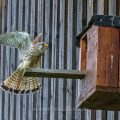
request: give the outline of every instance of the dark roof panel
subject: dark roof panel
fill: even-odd
[[[92,25],[100,26],[109,27],[115,27],[119,28],[120,26],[120,17],[118,16],[113,16],[99,15],[93,15],[90,21],[87,26],[83,29],[83,31],[76,36],[77,41],[76,39],[76,45],[79,47],[80,38],[85,34]]]

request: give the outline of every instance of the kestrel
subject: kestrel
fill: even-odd
[[[48,44],[44,42],[38,42],[39,39],[41,39],[41,34],[39,34],[33,42],[32,44],[32,42],[29,34],[25,32],[11,32],[4,34],[0,35],[0,44],[1,44],[12,47],[18,48],[19,54],[19,58],[21,62],[20,64],[14,73],[3,82],[1,86],[4,90],[6,90],[10,92],[13,92],[17,94],[19,93],[23,94],[24,93],[28,94],[30,91],[35,92],[40,89],[41,83],[38,82],[38,78],[36,77],[23,77],[24,73],[24,69],[27,68],[34,68],[39,66],[38,64],[40,60],[41,55],[43,55],[45,51],[48,47]]]

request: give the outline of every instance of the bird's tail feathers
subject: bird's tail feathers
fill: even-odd
[[[28,94],[30,92],[34,92],[38,91],[41,85],[42,84],[38,83],[38,78],[34,77],[23,77],[23,71],[24,73],[23,69],[22,71],[18,68],[12,75],[5,80],[1,86],[3,87],[1,88],[7,91],[12,92],[13,92],[17,94],[19,93],[24,94],[24,93]]]

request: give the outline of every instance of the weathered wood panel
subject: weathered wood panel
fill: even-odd
[[[52,28],[51,23],[52,17],[51,12],[52,8],[51,10],[52,1],[50,0],[45,0],[44,3],[45,4],[44,9],[45,9],[44,14],[43,12],[45,18],[43,19],[45,20],[44,23],[45,26],[42,27],[44,27],[43,31],[44,29],[43,34],[44,32],[44,41],[48,43],[52,42],[51,41],[50,32],[51,34],[51,26]],[[50,86],[49,82],[50,83],[48,79],[50,78],[47,78],[43,80],[43,119],[45,120],[49,119],[50,115],[50,109],[49,111],[50,105],[49,107],[50,103],[50,99],[48,99],[50,95]],[[51,59],[50,56],[51,48],[49,47],[45,53],[44,58],[44,68],[49,68],[51,66],[50,59]]]
[[[57,47],[58,47],[58,41],[59,43],[58,39],[59,39],[58,35],[59,31],[58,32],[59,28],[59,7],[60,9],[59,4],[60,0],[53,0],[53,6],[52,17],[53,15],[52,20],[53,23],[52,26],[53,31],[52,36],[52,62],[51,60],[52,64],[51,64],[52,66],[50,67],[54,68],[58,68],[58,62],[60,61],[56,61],[59,59],[57,59],[59,51]],[[51,109],[50,114],[50,119],[56,120],[57,118],[58,120],[58,109],[55,108],[58,108],[58,79],[52,79],[51,84],[51,100],[50,109],[51,107],[50,111]]]
[[[80,91],[78,91],[82,88],[80,87],[84,81],[78,81],[80,82],[76,81],[76,93],[75,108],[75,119],[78,120],[83,119],[84,120],[84,116],[85,112],[79,109],[79,111],[77,107],[78,105],[78,101],[80,93]],[[78,0],[77,3],[77,34],[81,32],[82,30],[82,14],[83,4],[83,0]],[[76,69],[80,70],[78,69],[82,66],[80,64],[81,56],[80,52],[81,54],[81,52],[79,48],[77,48],[76,51],[76,61],[79,61],[77,62],[76,63]],[[83,118],[82,116],[83,114]]]
[[[73,43],[72,45],[73,41],[73,13],[74,15],[73,10],[74,2],[73,0],[69,0],[67,4],[68,4],[68,10],[67,8],[68,12],[68,16],[67,21],[68,21],[67,28],[67,69],[72,69],[73,62],[71,61],[73,60],[72,57]],[[72,92],[72,80],[68,80],[67,83],[66,88],[67,86],[66,91],[66,120],[72,120],[73,115],[72,112],[73,112],[72,109],[72,96],[73,98],[72,94],[73,90]]]
[[[1,77],[0,82],[2,82],[4,78],[2,77],[6,76],[4,74],[4,65],[5,65],[3,61],[6,59],[4,59],[5,47],[1,46],[1,59],[2,57],[1,61],[0,72],[1,70],[0,77],[1,75],[0,79]],[[5,19],[6,8],[7,4],[6,6],[6,1],[4,1],[2,0],[2,31],[0,32],[4,32],[5,30],[5,25],[4,27],[5,22],[4,17]],[[0,112],[0,118],[1,120],[4,119],[4,108],[3,110],[4,106],[3,108],[4,101],[3,92],[0,88],[0,94],[1,92],[0,96],[1,100],[0,98],[0,107],[1,105]]]
[[[1,30],[0,28],[0,34],[2,31],[2,6],[3,8],[2,4],[2,0],[0,0],[0,26]],[[1,62],[2,60],[0,58],[0,83],[2,79],[2,74],[1,76],[2,72],[1,69],[2,63]],[[0,88],[0,106],[2,106],[2,90]],[[0,107],[0,120],[2,120],[2,107]],[[0,45],[0,55],[2,58],[2,47]]]
[[[65,51],[64,47],[65,35],[65,29],[66,31],[65,26],[65,22],[66,18],[65,13],[66,1],[62,0],[60,0],[60,19],[59,17],[60,21],[60,25],[59,40],[59,69],[64,69],[64,53]],[[64,110],[65,103],[64,94],[65,96],[64,91],[64,83],[65,83],[64,79],[59,79],[58,84],[59,84],[58,89],[58,112],[59,110],[58,118],[59,120],[63,120],[65,118],[65,114],[63,110]],[[59,92],[60,91],[62,92]]]
[[[116,10],[117,12],[116,7],[116,0],[109,0],[108,3],[108,15],[116,15]],[[114,112],[108,111],[107,114],[107,119],[111,120],[114,119]],[[117,117],[117,116],[116,115],[116,117]]]
[[[37,14],[36,19],[37,23],[36,24],[36,28],[37,34],[41,33],[42,31],[42,6],[43,8],[42,0],[38,0],[37,4],[34,6],[38,9],[36,9]],[[36,120],[41,120],[42,118],[42,90],[40,90],[36,95],[36,108],[35,106],[34,111],[36,111]],[[40,79],[41,81],[41,78]]]
[[[87,23],[90,19],[93,13],[102,14],[108,14],[113,15],[120,14],[119,0],[24,0],[2,0],[2,9],[0,6],[0,17],[2,12],[2,18],[0,24],[2,23],[1,32],[17,31],[25,31],[30,33],[33,39],[35,35],[41,32],[43,33],[43,40],[49,43],[50,48],[46,52],[43,61],[44,68],[54,68],[61,69],[65,68],[70,69],[74,69],[79,68],[79,49],[76,50],[74,42],[75,40],[75,35],[82,30],[82,29]],[[109,111],[100,111],[81,110],[77,109],[77,102],[79,90],[80,90],[84,87],[85,83],[84,81],[80,82],[80,81],[73,82],[68,80],[67,82],[62,79],[60,80],[52,79],[50,84],[47,78],[43,80],[43,86],[41,90],[36,94],[31,94],[28,96],[25,95],[23,96],[20,95],[16,96],[3,91],[0,88],[0,120],[30,120],[34,119],[39,120],[47,120],[45,119],[52,120],[74,120],[72,119],[81,120],[104,120],[108,119],[109,120],[120,119],[117,111],[113,112]],[[7,47],[0,46],[0,83],[13,72],[19,63],[17,51],[15,49],[11,49]],[[66,109],[68,111],[63,111]]]
[[[23,17],[21,18],[19,16],[19,21],[21,19],[22,21],[22,27],[19,23],[18,29],[19,31],[23,30],[27,32],[30,32],[30,0],[25,0],[25,3],[24,0],[22,4],[22,1],[20,0],[21,1],[21,5],[19,9],[23,11],[18,12],[21,13],[18,15],[23,14],[21,16]],[[20,113],[20,115],[21,119],[25,120],[30,118],[28,117],[29,113],[29,108],[30,110],[29,105],[29,96],[23,95],[24,96],[20,96],[20,100],[19,100],[21,105],[20,110],[21,115]]]

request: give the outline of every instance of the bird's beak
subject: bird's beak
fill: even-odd
[[[48,44],[46,42],[44,45],[45,48],[48,48]]]

